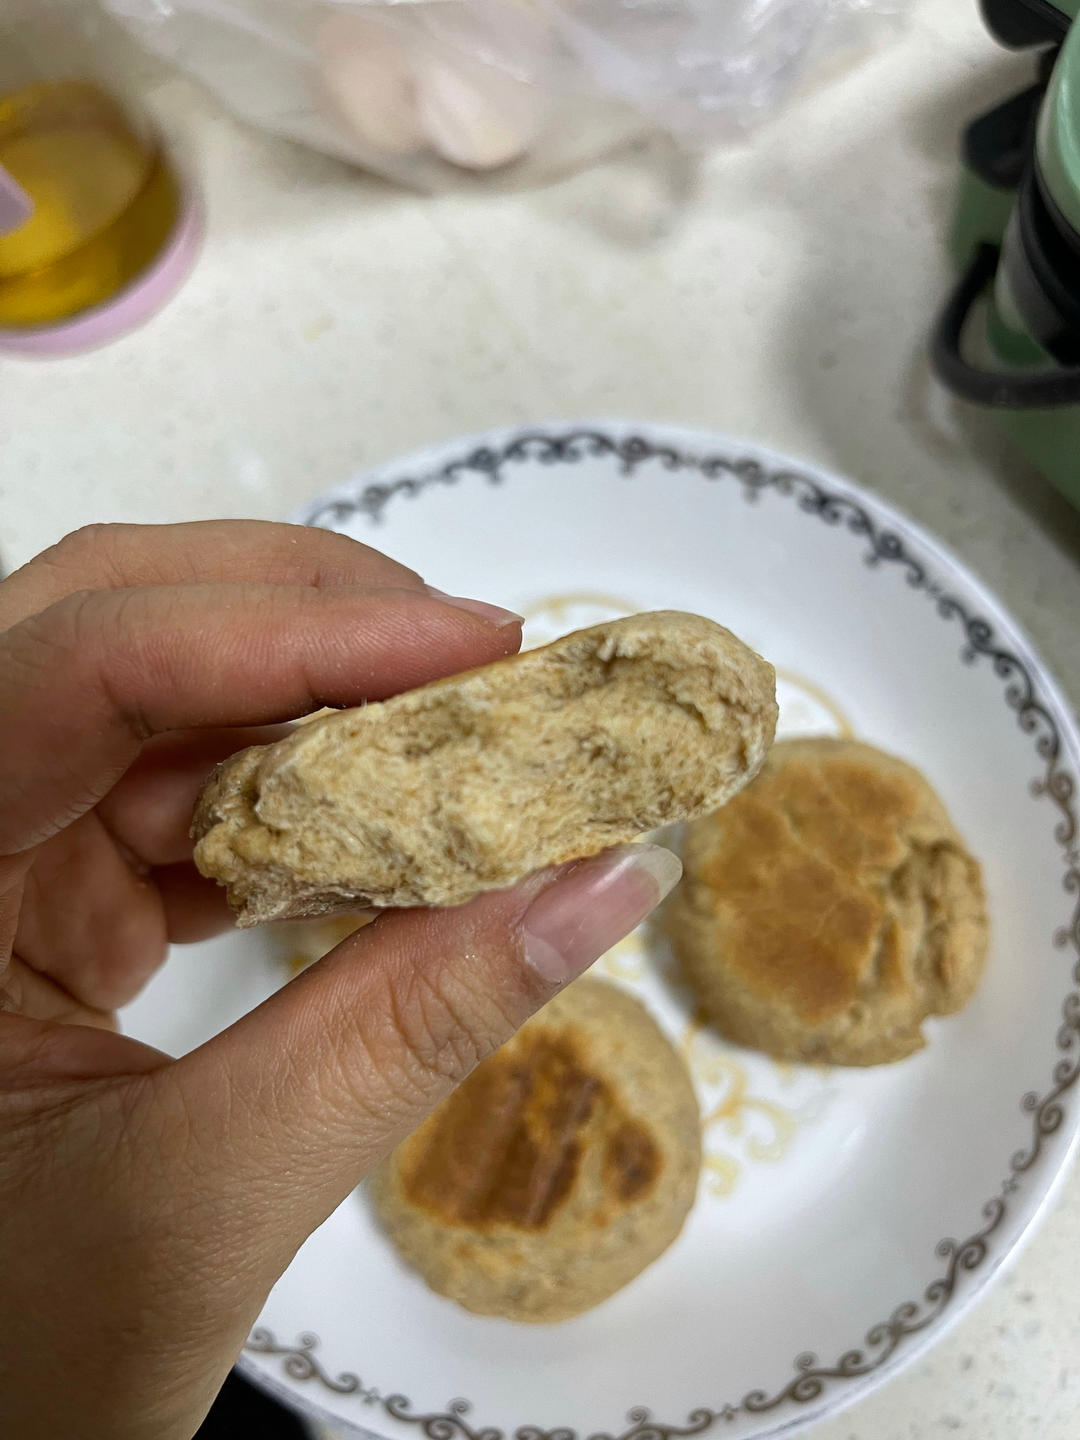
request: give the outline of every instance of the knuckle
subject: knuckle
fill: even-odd
[[[145,613],[145,592],[134,590],[105,590],[82,589],[73,591],[40,612],[20,622],[4,636],[4,669],[6,678],[31,694],[37,682],[61,677],[72,694],[85,684],[104,694],[110,708],[139,741],[146,738],[153,730],[129,695],[131,672],[140,670],[143,657],[135,653]]]
[[[65,576],[76,575],[92,568],[94,574],[100,574],[103,567],[107,570],[112,567],[113,559],[126,536],[133,527],[117,523],[95,522],[78,528],[64,536],[54,545],[42,553],[35,563],[53,570]]]
[[[11,633],[29,655],[54,666],[58,661],[83,655],[99,641],[103,626],[104,594],[90,589],[78,589],[23,622]]]
[[[146,592],[138,589],[100,591],[88,590],[76,592],[59,603],[58,630],[70,654],[80,657],[92,669],[97,687],[105,696],[116,715],[123,719],[137,739],[147,739],[154,731],[131,698],[133,688],[129,682],[133,673],[143,668],[144,660],[138,641],[147,615]]]
[[[83,587],[71,592],[42,611],[24,621],[15,633],[27,638],[36,646],[48,652],[82,652],[101,628],[102,593]]]
[[[467,974],[456,973],[453,967],[418,965],[402,975],[399,971],[391,987],[388,1015],[400,1051],[407,1057],[413,1084],[424,1091],[460,1081],[513,1032],[516,1024],[497,999]]]
[[[89,603],[91,592],[77,591],[42,611],[26,618],[6,633],[4,667],[9,678],[13,676],[24,689],[32,685],[36,676],[66,661],[78,647],[78,639],[84,607]]]

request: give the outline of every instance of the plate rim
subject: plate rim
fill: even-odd
[[[869,544],[862,557],[868,567],[899,566],[911,588],[926,595],[946,622],[961,622],[960,662],[989,661],[1020,729],[1030,737],[1044,773],[1031,784],[1032,799],[1048,798],[1058,810],[1052,835],[1065,863],[1061,881],[1065,895],[1080,897],[1080,824],[1073,804],[1080,761],[1080,732],[1062,690],[1023,629],[997,597],[950,548],[888,501],[824,468],[763,446],[683,425],[602,419],[503,427],[438,442],[359,473],[293,512],[292,520],[330,530],[359,515],[377,531],[388,504],[472,477],[498,486],[508,465],[528,461],[548,465],[612,459],[629,480],[644,463],[696,474],[709,483],[732,479],[750,504],[769,491],[793,502],[804,512]],[[940,1341],[1034,1233],[1069,1170],[1080,1141],[1080,1110],[1065,1103],[1080,1074],[1080,898],[1073,900],[1070,916],[1053,934],[1054,946],[1071,953],[1070,988],[1062,1001],[1049,1082],[1024,1094],[1019,1107],[1033,1122],[1029,1138],[1009,1159],[999,1189],[981,1206],[980,1222],[963,1241],[940,1240],[933,1253],[944,1266],[913,1300],[904,1301],[831,1364],[806,1351],[793,1359],[791,1376],[772,1391],[748,1390],[737,1403],[691,1408],[682,1422],[666,1423],[639,1406],[628,1409],[625,1426],[588,1434],[585,1440],[680,1440],[742,1417],[775,1415],[778,1423],[752,1433],[761,1440],[831,1417],[877,1389]],[[298,1382],[315,1380],[332,1393],[355,1394],[396,1421],[416,1426],[430,1440],[581,1440],[576,1429],[523,1423],[504,1430],[472,1420],[473,1406],[455,1399],[442,1411],[418,1412],[402,1394],[381,1394],[349,1371],[333,1377],[320,1363],[318,1335],[304,1330],[293,1345],[280,1343],[267,1327],[255,1326],[237,1364],[247,1378],[331,1424],[380,1440],[383,1434],[332,1412],[272,1374],[255,1357],[279,1357],[285,1375]],[[994,1250],[992,1241],[1010,1214],[1009,1204],[1059,1131],[1068,1137],[1055,1166],[1032,1174],[1026,1209],[1017,1205],[1011,1240]],[[949,581],[963,583],[965,600],[950,592]]]

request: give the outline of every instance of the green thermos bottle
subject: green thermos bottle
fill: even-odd
[[[957,396],[990,409],[1012,441],[1080,508],[1080,24],[1072,25],[1080,0],[984,0],[983,15],[996,38],[1013,47],[1040,47],[1038,80],[1030,88],[972,123],[965,136],[965,174],[951,244],[962,275],[939,320],[933,339],[933,363],[940,380]]]

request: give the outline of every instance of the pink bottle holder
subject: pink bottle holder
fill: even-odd
[[[0,327],[0,354],[46,357],[60,357],[96,348],[133,329],[159,311],[183,283],[197,258],[204,230],[202,203],[189,183],[182,184],[177,219],[171,235],[151,264],[108,300],[61,321],[37,327]],[[0,168],[0,233],[21,226],[32,212],[32,203],[19,185]]]

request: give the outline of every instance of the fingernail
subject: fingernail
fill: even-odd
[[[498,627],[524,623],[524,618],[514,612],[489,603],[469,598],[450,595],[432,586],[425,586],[426,594],[446,604],[478,615]]]
[[[576,977],[640,923],[674,887],[683,873],[679,858],[666,848],[644,844],[626,845],[574,865],[545,888],[530,905],[522,919],[526,961],[548,982],[563,985]]]

